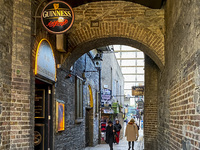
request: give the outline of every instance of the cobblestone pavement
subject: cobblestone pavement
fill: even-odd
[[[139,134],[139,138],[137,142],[136,140],[134,147],[134,150],[143,150],[144,141],[143,140],[143,130],[140,130]],[[126,140],[126,137],[124,137],[117,146],[117,144],[114,144],[114,150],[128,150],[128,144]],[[88,147],[84,149],[86,150],[110,150],[109,147],[109,145],[107,144],[101,144],[99,145],[95,146],[97,147]]]

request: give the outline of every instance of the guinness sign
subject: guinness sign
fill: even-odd
[[[70,5],[65,2],[59,1],[53,1],[49,3],[44,7],[44,8],[41,15],[41,20],[44,27],[50,32],[56,34],[63,33],[70,29],[74,21],[74,13]]]

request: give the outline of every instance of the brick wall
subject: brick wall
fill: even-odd
[[[166,66],[160,77],[160,81],[159,106],[159,125],[158,127],[159,131],[158,140],[159,144],[158,149],[161,150],[199,150],[200,146],[199,137],[200,129],[199,131],[200,118],[199,107],[200,103],[199,98],[199,59],[200,61],[199,52],[199,34],[200,30],[199,25],[200,1],[186,1],[188,0],[178,1],[168,0],[166,4],[165,12],[166,24],[166,39],[165,43],[166,47]]]
[[[11,59],[12,49],[11,44],[12,46],[12,21],[13,11],[12,6],[13,4],[11,0],[5,1],[0,0],[0,5],[1,10],[0,15],[0,35],[1,33],[0,40],[0,69],[1,67],[0,76],[0,149],[9,149],[10,145],[10,112],[11,92],[11,64],[12,60]]]
[[[80,54],[87,52],[92,49],[107,45],[116,44],[122,44],[132,46],[142,50],[152,58],[157,64],[162,69],[165,60],[164,55],[164,10],[162,9],[157,10],[148,8],[141,5],[130,2],[118,1],[103,1],[101,2],[96,2],[90,3],[74,8],[75,14],[75,22],[72,28],[68,33],[69,41],[69,52],[73,54],[71,58],[77,57],[76,59],[81,56]],[[97,21],[97,26],[92,26],[93,21]],[[83,49],[82,47],[87,47]]]
[[[93,48],[113,44],[123,44],[133,46],[142,50],[152,58],[161,69],[167,61],[164,69],[157,77],[158,69],[150,60],[146,60],[146,86],[147,93],[153,90],[153,94],[146,98],[145,103],[145,117],[144,130],[146,143],[145,148],[152,146],[157,150],[156,137],[157,135],[158,150],[172,149],[170,150],[187,149],[197,150],[200,148],[199,137],[199,119],[200,114],[199,87],[199,67],[200,69],[199,34],[200,30],[199,23],[200,5],[199,1],[187,1],[189,0],[178,1],[168,0],[166,5],[165,12],[166,26],[165,53],[164,50],[164,10],[153,10],[134,3],[118,1],[89,3],[75,8],[76,19],[73,28],[68,32],[69,36],[69,46],[71,55],[64,65],[68,67],[68,62],[74,63],[76,59]],[[31,57],[31,50],[35,42],[31,36],[31,29],[34,29],[31,23],[32,15],[35,8],[31,7],[34,2],[30,0],[23,1],[1,0],[0,3],[1,10],[0,15],[0,67],[1,65],[0,77],[0,149],[33,149],[33,132],[34,120],[33,115],[34,87],[33,66],[34,58]],[[61,71],[57,73],[60,77],[57,98],[66,100],[68,111],[66,125],[66,131],[60,134],[55,134],[55,148],[71,147],[75,149],[82,149],[84,146],[84,122],[80,125],[74,124],[73,116],[74,112],[73,108],[74,104],[73,92],[67,86],[74,87],[73,79],[65,80],[63,78],[65,74]],[[48,37],[53,41],[55,37],[46,33],[42,28],[38,30],[39,37]],[[156,90],[157,78],[159,78],[159,96],[156,104]],[[91,27],[91,21],[99,21],[99,27]],[[93,122],[95,130],[98,125],[96,117]],[[157,118],[158,120],[158,136],[156,126]],[[79,68],[85,68],[81,62]],[[59,53],[55,55],[59,61]],[[157,104],[160,107],[156,113]],[[74,145],[79,140],[80,144]],[[81,137],[74,136],[81,134]],[[99,131],[94,130],[95,134]],[[98,88],[93,86],[94,90]],[[41,27],[40,21],[38,25]],[[65,93],[62,89],[66,89]]]
[[[29,136],[33,134],[33,124],[31,124],[30,119],[31,115],[30,110],[31,106],[30,105],[30,79],[31,53],[30,48],[31,50],[31,0],[27,0],[25,1],[13,1],[13,21],[12,26],[13,24],[12,45],[12,80],[11,99],[10,112],[11,110],[10,117],[10,149],[28,149],[33,148],[33,136]]]
[[[157,136],[158,114],[158,76],[159,70],[155,63],[147,56],[145,54],[145,92],[144,111],[144,139],[145,150],[156,150],[157,148]]]

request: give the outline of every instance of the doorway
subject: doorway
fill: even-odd
[[[37,150],[50,150],[52,147],[52,128],[52,117],[51,119],[52,113],[52,98],[51,94],[52,89],[52,85],[46,82],[39,79],[36,79],[35,82],[35,124],[34,135],[35,133],[34,142],[34,149]]]

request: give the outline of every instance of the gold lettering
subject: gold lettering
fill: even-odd
[[[55,11],[52,11],[52,15],[53,13],[52,17],[54,14],[54,16],[58,16],[57,15]]]
[[[43,18],[49,17],[49,13],[46,11],[44,11],[43,14]]]
[[[61,11],[57,10],[55,11],[44,11],[43,14],[43,18],[54,17],[66,16],[67,17],[72,17],[72,16],[71,12],[66,10],[66,11],[59,10]]]
[[[65,16],[67,16],[71,17],[71,13],[68,11],[64,11]]]
[[[55,11],[57,12],[57,16],[61,16],[61,15],[60,11]]]
[[[63,11],[61,11],[60,14],[62,16],[64,16]]]

